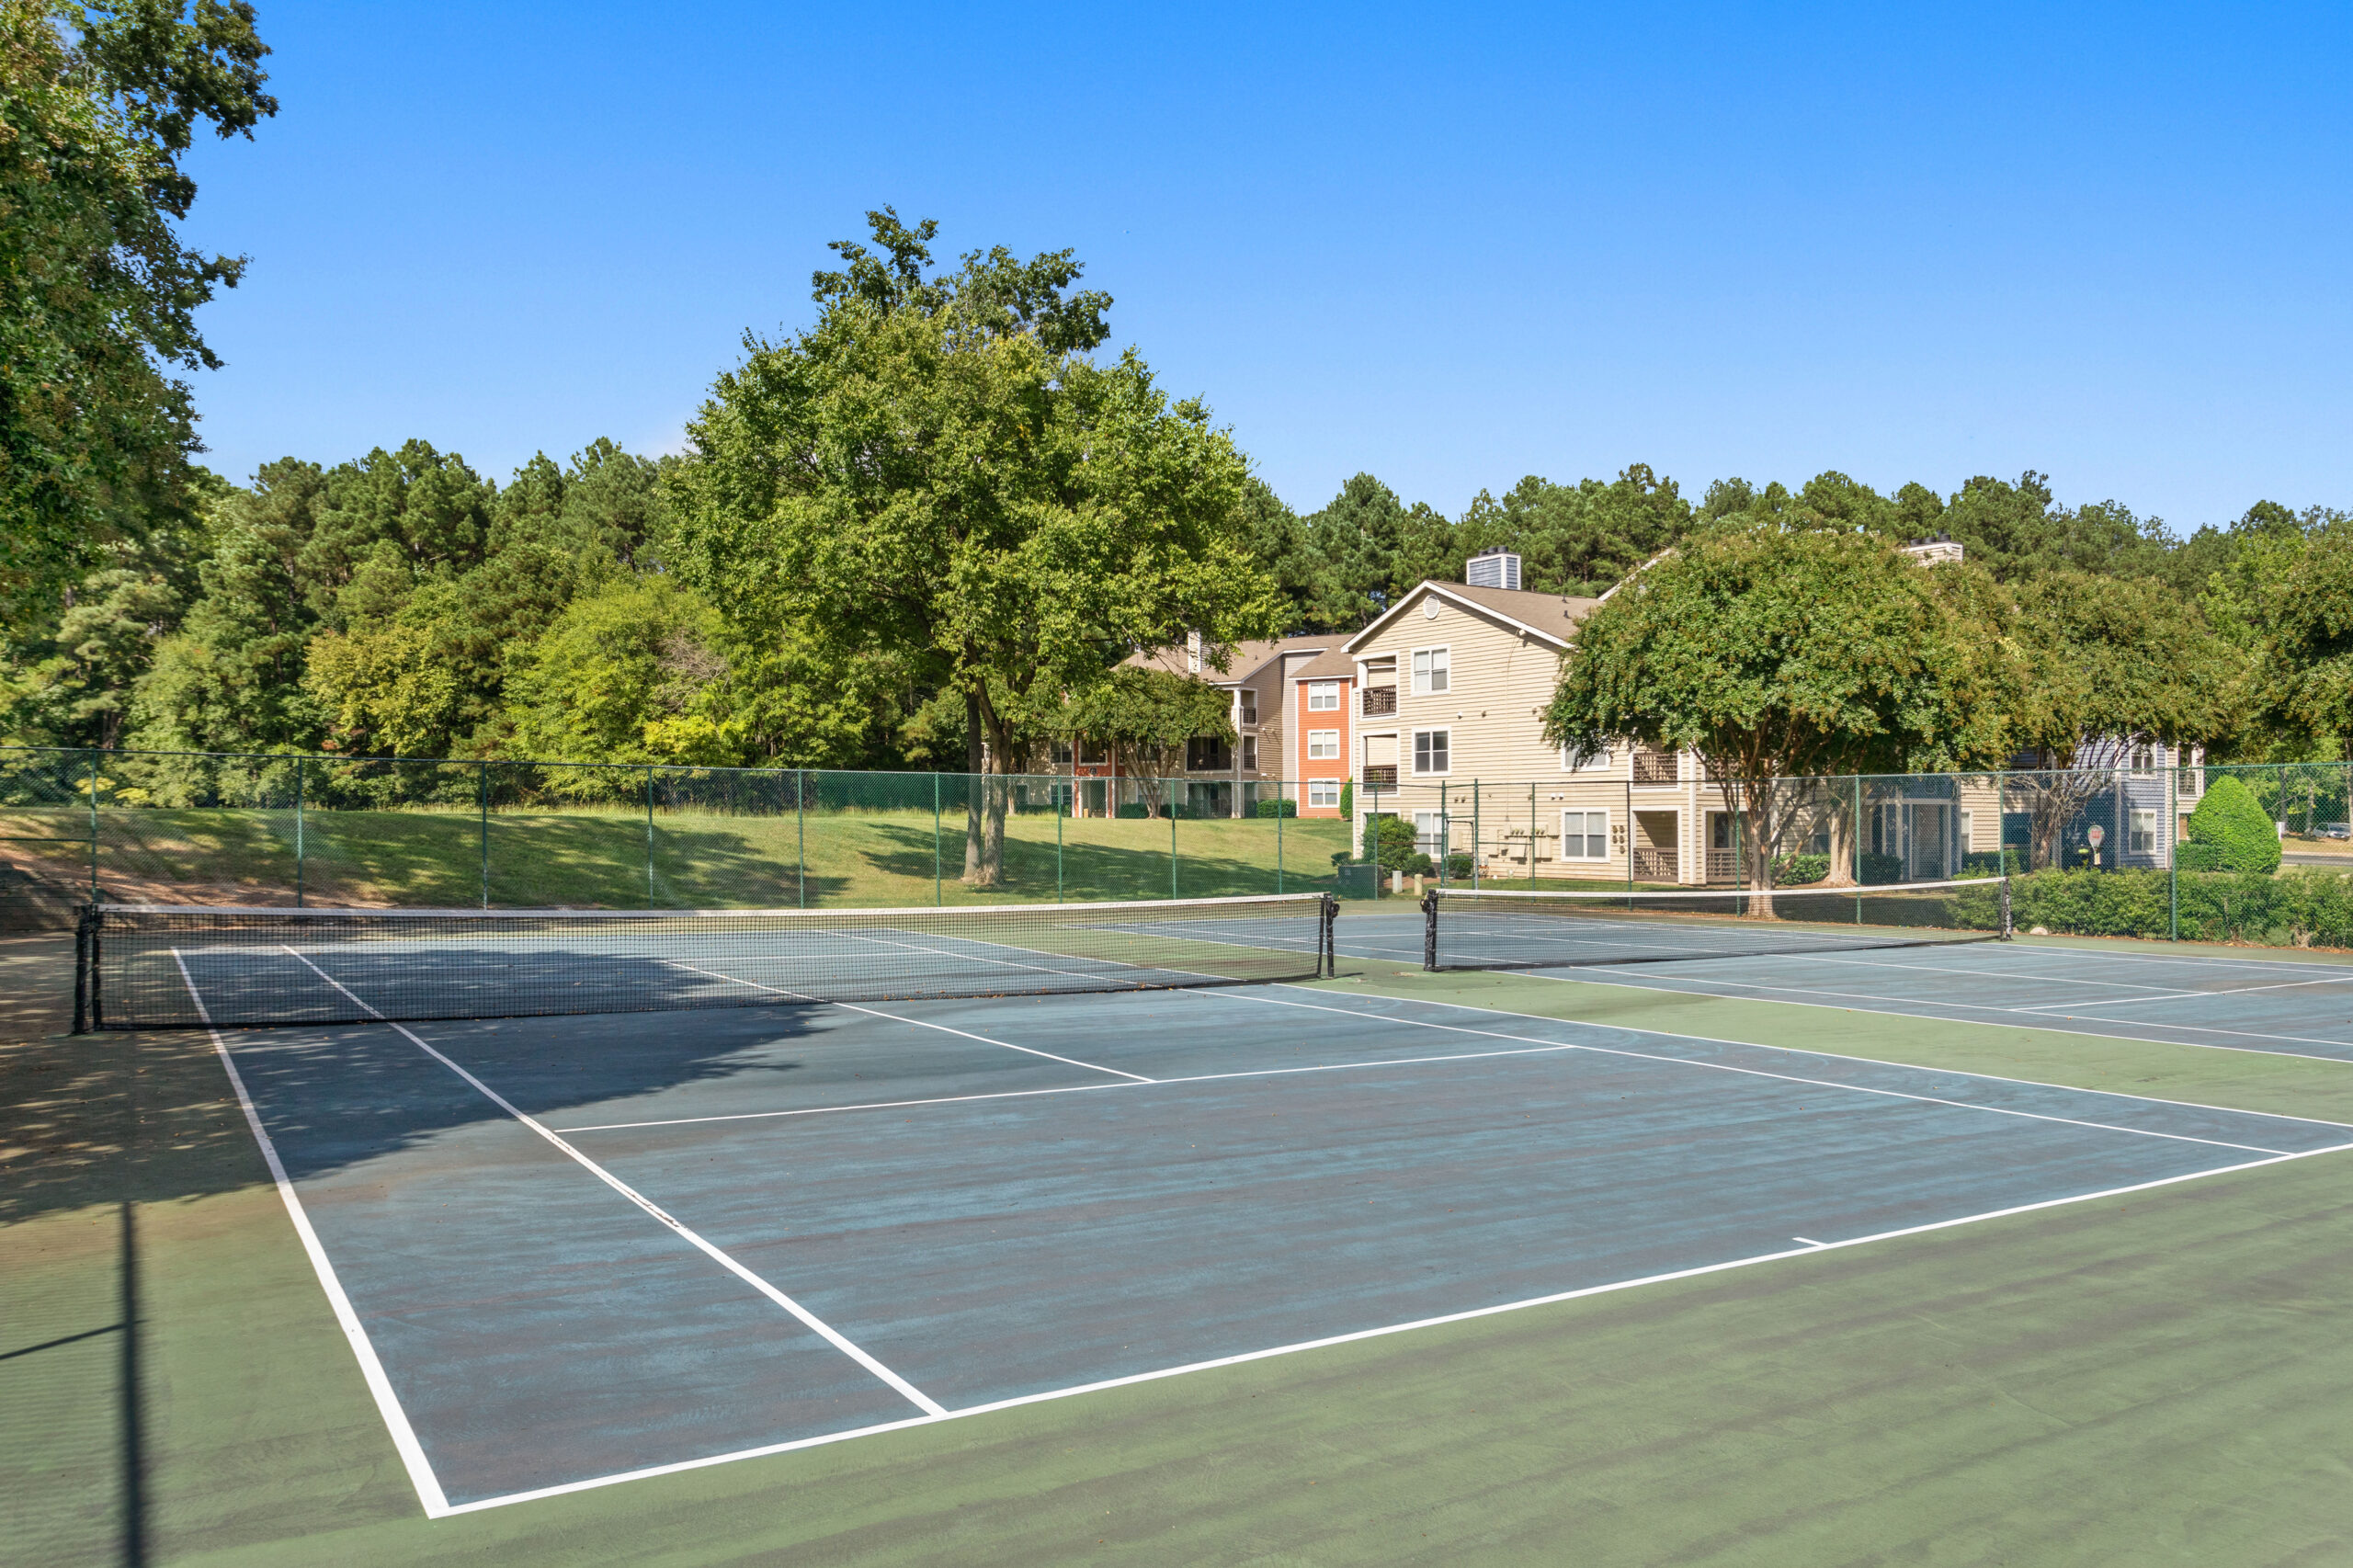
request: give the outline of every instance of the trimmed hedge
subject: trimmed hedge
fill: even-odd
[[[1261,799],[1256,802],[1256,815],[1261,818],[1296,818],[1298,808],[1297,801],[1289,798]]]
[[[2279,867],[2282,851],[2279,831],[2268,810],[2240,779],[2227,776],[2215,780],[2188,818],[2188,845],[2200,848],[2197,869],[2232,872],[2269,874]]]
[[[1966,853],[1962,858],[1961,874],[1965,877],[2002,875],[2006,872],[2015,875],[2026,872],[2025,853],[2021,846],[2005,846],[1999,853],[1992,851]]]
[[[1802,886],[1822,881],[1829,873],[1830,857],[1826,854],[1791,852],[1781,855],[1774,863],[1773,879],[1774,886]]]
[[[2245,872],[2183,872],[2179,878],[2179,934],[2183,939],[2353,949],[2353,878],[2331,870],[2311,869],[2271,875]],[[2106,871],[2047,870],[2012,879],[2014,926],[2022,933],[2039,926],[2056,935],[2114,936],[2164,938],[2169,931],[2169,877],[2162,869]],[[1966,926],[1985,929],[1994,923],[1992,892],[1974,892],[1956,902],[1956,915]]]

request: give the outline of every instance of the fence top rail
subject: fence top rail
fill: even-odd
[[[839,919],[843,916],[938,916],[944,909],[960,916],[1003,913],[1117,911],[1127,914],[1173,909],[1196,910],[1212,906],[1319,903],[1326,897],[1321,891],[1153,900],[872,907],[839,904],[819,908],[625,909],[544,907],[408,907],[288,905],[240,906],[186,903],[100,903],[88,907],[97,915],[246,916],[311,922],[358,917],[372,920],[620,920],[759,918]]]

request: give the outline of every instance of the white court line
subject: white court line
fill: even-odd
[[[1802,1236],[1792,1236],[1792,1240],[1800,1243],[1806,1246],[1815,1248],[1823,1248],[1828,1244],[1824,1243]]]
[[[2115,1019],[2089,1014],[2052,1015],[2012,1006],[1885,996],[1811,986],[1785,985],[1681,974],[1666,976],[1681,984],[1651,983],[1613,973],[1599,977],[1597,969],[1586,969],[1572,976],[1529,970],[1500,971],[1547,982],[1616,986],[1661,994],[1723,997],[1721,992],[1683,989],[1687,986],[1715,985],[1753,992],[1779,991],[1800,996],[1836,999],[1835,1003],[1790,1001],[1771,996],[1739,998],[1782,1006],[1819,1006],[1851,1001],[1892,1003],[1888,1007],[1843,1009],[1883,1016],[2003,1027],[2065,1034],[2096,1031],[2069,1031],[2046,1022],[2029,1024],[2010,1021],[2016,1017],[2076,1019],[2296,1043],[2322,1044],[2353,1051],[2353,1042],[2138,1019]],[[2135,1042],[2285,1057],[2345,1065],[2353,1063],[2353,1058],[2268,1049],[2260,1046],[2159,1039],[2146,1036],[2100,1033],[2098,1037]],[[1953,1016],[1971,1013],[2007,1015],[1989,1019]]]
[[[1617,1023],[1597,1023],[1427,997],[1392,995],[1383,993],[1351,993],[1312,991],[1306,994],[1322,996],[1355,995],[1358,998],[1472,1012],[1486,1016],[1573,1028],[1606,1029],[1665,1040],[1686,1040],[1889,1067],[1908,1072],[1935,1074],[2160,1105],[2353,1131],[2353,1122],[2263,1111],[2016,1077],[1950,1067],[1930,1067],[1808,1047],[1787,1046],[1657,1029]],[[1385,1020],[1392,1015],[1329,1008],[1366,1019]]]
[[[908,1017],[858,1005],[835,1002],[699,967],[678,959],[662,960],[676,967],[768,993],[817,1003],[923,1028],[1112,1075],[1140,1083],[1151,1083],[1156,1080],[1124,1071],[997,1040],[926,1020]]]
[[[1597,1044],[1575,1044],[1561,1048],[1787,1082],[1870,1096],[1906,1100],[2050,1122],[2269,1154],[2286,1153],[2264,1147],[2034,1112],[1792,1074]],[[1362,1019],[1370,1015],[1347,1009],[1254,994],[1203,991],[1195,994],[1207,997],[1338,1013]],[[1536,1046],[1560,1046],[1560,1042],[1533,1040],[1528,1037],[1408,1018],[1393,1019],[1413,1027],[1515,1040]],[[1639,1031],[1709,1043],[1741,1046],[1747,1042],[1711,1040],[1708,1037],[1666,1035],[1664,1031]],[[1611,1025],[1584,1025],[1587,1028],[1617,1028]],[[1911,1072],[1938,1071],[1913,1067]]]
[[[1435,1327],[1893,1240],[2164,1187],[2353,1149],[2353,1143],[2217,1167],[2131,1185],[2019,1205],[1790,1250],[1787,1249],[1300,1342],[988,1403],[947,1412],[553,1485],[455,1506],[450,1513],[475,1512],[903,1430]]]
[[[2179,991],[2140,996],[2105,999],[2100,1005],[2137,1006],[2154,1002],[2230,997],[2252,993],[2353,983],[2353,973],[2318,979],[2229,987],[2217,990]],[[2066,1003],[2029,1005],[2029,1010],[2040,1010],[2071,1005]]]
[[[491,1101],[631,1203],[765,1296],[927,1414],[944,1414],[944,1408],[785,1292],[754,1272],[566,1142],[563,1137],[508,1101],[476,1075],[400,1023],[389,1019],[300,952],[289,946],[285,950],[351,1000],[454,1073]]]
[[[216,1051],[295,1230],[359,1369],[427,1517],[439,1518],[451,1511],[449,1503],[391,1384],[389,1377],[310,1221],[239,1071],[188,971],[179,949],[173,948],[172,955]]]

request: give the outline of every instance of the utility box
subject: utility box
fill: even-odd
[[[1350,862],[1337,866],[1338,895],[1345,899],[1374,899],[1379,896],[1378,868],[1372,864]]]

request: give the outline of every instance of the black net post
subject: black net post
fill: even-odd
[[[94,910],[85,904],[77,912],[73,1034],[89,1033],[88,1007]]]
[[[1438,891],[1433,889],[1426,894],[1422,903],[1422,909],[1425,915],[1424,951],[1424,968],[1428,971],[1436,971],[1438,967],[1438,912],[1439,899]]]
[[[2000,936],[2004,940],[2011,939],[2015,935],[2012,906],[2012,887],[2006,851],[2001,861],[2003,871],[2000,881],[1999,897],[2000,917]]]
[[[1323,898],[1321,926],[1321,954],[1323,973],[1327,977],[1336,977],[1336,927],[1340,904],[1336,894],[1327,893]]]

